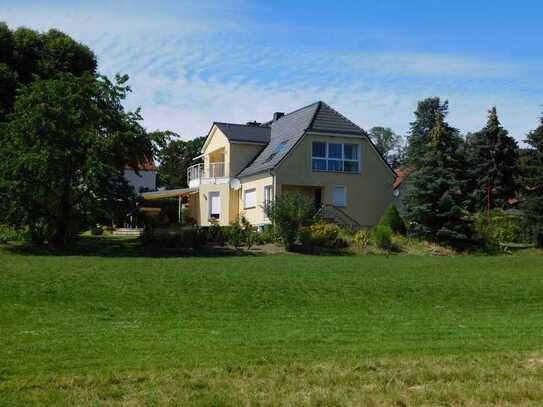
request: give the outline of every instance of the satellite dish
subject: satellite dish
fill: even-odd
[[[241,188],[241,183],[239,179],[235,178],[233,178],[230,182],[230,184],[231,188],[237,191],[238,190]]]

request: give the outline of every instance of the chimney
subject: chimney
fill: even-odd
[[[278,120],[286,114],[283,112],[275,112],[273,115],[273,120],[274,122]]]

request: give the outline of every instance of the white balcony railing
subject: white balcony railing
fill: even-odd
[[[188,187],[193,188],[199,186],[202,182],[202,180],[211,180],[218,178],[225,178],[225,162],[216,162],[215,163],[201,164],[197,164],[192,166],[187,169]]]

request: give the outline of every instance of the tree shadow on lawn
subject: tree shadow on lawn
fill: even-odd
[[[70,245],[62,249],[53,249],[46,245],[17,244],[0,246],[5,250],[14,254],[36,256],[64,256],[115,257],[138,257],[161,258],[190,257],[260,257],[272,254],[287,253],[282,247],[276,245],[254,246],[249,250],[245,248],[236,249],[230,246],[207,245],[197,249],[178,249],[154,247],[147,247],[143,245],[140,239],[133,237],[89,236],[81,236]],[[315,256],[319,255],[332,256],[353,256],[357,254],[351,251],[342,249],[320,248],[315,247],[310,249],[297,244],[293,249],[291,253],[295,255],[308,255]]]
[[[130,237],[117,237],[103,236],[97,237],[81,236],[70,245],[62,249],[53,249],[45,245],[18,244],[14,245],[4,245],[3,248],[11,253],[15,254],[35,256],[82,256],[105,257],[144,257],[161,258],[184,257],[220,257],[231,256],[254,257],[263,256],[267,254],[258,248],[254,248],[250,250],[240,249],[224,246],[207,246],[197,249],[178,249],[149,247],[145,247],[138,238]]]

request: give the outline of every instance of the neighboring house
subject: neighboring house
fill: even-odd
[[[140,165],[137,172],[132,168],[127,166],[124,170],[124,177],[129,184],[134,187],[135,192],[138,193],[148,191],[156,191],[156,178],[157,172],[155,164],[151,162],[148,162]]]
[[[405,182],[408,176],[414,171],[414,167],[403,167],[395,170],[396,178],[393,185],[393,200],[399,212],[403,215],[403,203],[402,205],[403,196],[405,193]]]
[[[278,195],[290,192],[300,192],[313,201],[316,210],[326,218],[337,223],[359,227],[375,225],[392,199],[392,186],[396,175],[373,145],[365,131],[323,102],[318,102],[287,114],[275,113],[272,121],[263,124],[253,123],[245,124],[213,123],[199,157],[205,161],[188,169],[188,188],[184,189],[143,194],[146,199],[157,199],[176,196],[186,202],[186,210],[199,226],[207,226],[215,220],[221,225],[228,225],[242,214],[254,225],[270,224],[263,208]]]

